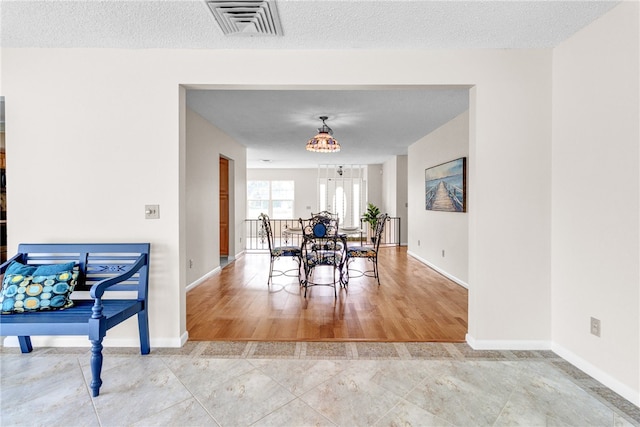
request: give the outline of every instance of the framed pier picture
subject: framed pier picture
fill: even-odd
[[[466,212],[466,158],[464,157],[429,168],[425,169],[425,204],[426,210],[453,212]]]

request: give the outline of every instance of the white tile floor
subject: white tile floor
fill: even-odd
[[[613,394],[601,385],[550,352],[475,352],[464,344],[408,343],[190,343],[181,349],[153,349],[149,356],[139,356],[136,349],[105,349],[103,384],[99,398],[91,398],[88,386],[90,375],[88,349],[41,348],[26,356],[12,348],[0,348],[0,425],[93,426],[414,426],[549,426],[640,426],[640,409]]]

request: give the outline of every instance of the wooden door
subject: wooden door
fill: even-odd
[[[220,157],[219,161],[220,165],[219,181],[220,183],[219,197],[220,215],[220,256],[229,256],[229,164],[228,159]]]

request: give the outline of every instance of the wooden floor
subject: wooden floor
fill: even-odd
[[[274,278],[274,284],[266,286],[270,257],[265,253],[245,255],[224,267],[222,271],[187,293],[187,327],[190,340],[289,341],[421,341],[464,342],[467,331],[468,291],[408,255],[405,247],[380,248],[379,260],[381,285],[369,277],[351,278],[347,290],[341,289],[336,300],[331,287],[311,287],[306,298],[295,277],[282,276]],[[296,264],[289,257],[276,260],[275,268],[294,268]],[[367,260],[357,260],[351,265],[355,268],[371,266]],[[320,268],[316,274],[328,274],[329,268]]]

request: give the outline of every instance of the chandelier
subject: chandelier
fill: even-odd
[[[324,153],[337,152],[341,149],[340,145],[336,139],[332,137],[333,133],[332,129],[328,126],[327,126],[325,122],[328,118],[327,116],[320,116],[319,118],[323,123],[322,127],[318,128],[318,134],[309,140],[306,145],[306,149],[307,151]]]

